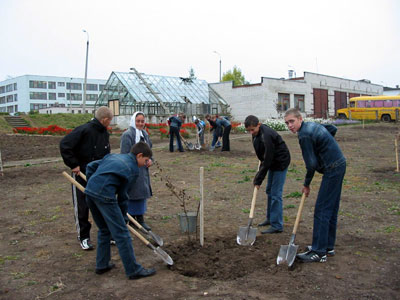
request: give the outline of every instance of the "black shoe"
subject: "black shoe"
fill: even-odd
[[[331,257],[335,256],[335,250],[333,249],[327,249],[326,252],[327,257]],[[312,250],[312,246],[310,245],[306,247],[308,251],[311,251]]]
[[[302,262],[326,262],[327,258],[327,255],[320,255],[317,253],[311,250],[304,253],[298,254],[296,257]]]
[[[265,226],[270,225],[270,221],[266,219],[263,221],[263,222],[258,224],[258,226]]]
[[[95,273],[99,275],[103,274],[109,271],[115,267],[115,264],[111,263],[110,263],[108,267],[101,269],[97,269],[96,267]]]
[[[134,280],[142,278],[151,276],[155,274],[156,272],[156,270],[154,268],[148,269],[143,268],[141,271],[133,275],[130,275],[129,278],[130,280]]]
[[[280,233],[284,231],[282,230],[276,229],[272,227],[268,228],[268,229],[261,232],[263,234],[267,234]]]

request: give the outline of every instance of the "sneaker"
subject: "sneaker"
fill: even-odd
[[[326,262],[327,258],[327,255],[320,255],[315,252],[311,250],[303,253],[301,253],[296,256],[300,261],[305,262]]]
[[[110,241],[110,245],[116,245],[116,243],[114,239],[111,239]]]
[[[282,233],[283,231],[282,229],[278,229],[272,227],[268,228],[268,229],[261,232],[263,234],[271,234],[278,233]]]
[[[154,275],[156,272],[157,271],[153,268],[147,269],[143,268],[142,270],[137,273],[133,275],[130,275],[129,278],[130,280],[134,280],[150,276]]]
[[[115,267],[115,264],[111,263],[108,266],[108,267],[101,269],[97,269],[96,267],[95,272],[96,274],[101,275],[109,271]]]
[[[85,238],[87,239],[84,239],[80,241],[80,245],[83,250],[93,250],[94,248],[94,247],[89,238]]]
[[[266,219],[263,221],[263,222],[258,224],[258,226],[265,226],[270,225],[270,221]]]
[[[214,151],[215,147],[211,146],[210,145],[209,151]]]
[[[221,143],[219,142],[217,142],[215,146],[215,148],[217,148],[221,147]]]
[[[331,257],[335,256],[335,250],[333,249],[327,249],[326,255],[328,256],[326,257]],[[306,247],[307,251],[311,251],[312,250],[312,246],[310,245]]]

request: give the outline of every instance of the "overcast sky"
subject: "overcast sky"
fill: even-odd
[[[236,1],[232,0],[156,0],[86,0],[0,0],[0,80],[27,74],[73,77],[84,77],[87,34],[81,31],[87,30],[90,40],[88,78],[107,79],[112,71],[128,72],[130,67],[135,67],[138,71],[149,74],[185,77],[189,75],[189,70],[192,66],[197,78],[216,83],[219,79],[219,60],[221,55],[223,73],[238,65],[247,80],[253,83],[261,82],[261,77],[288,78],[288,69],[294,69],[298,77],[306,71],[353,79],[368,79],[375,83],[393,87],[400,82],[400,0],[336,0],[332,1],[316,0],[259,0]]]

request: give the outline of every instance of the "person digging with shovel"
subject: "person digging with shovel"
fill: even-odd
[[[138,142],[132,148],[129,154],[108,154],[101,160],[97,160],[92,162],[87,165],[86,172],[87,183],[85,191],[87,204],[98,227],[98,241],[95,273],[100,275],[112,270],[115,266],[111,261],[111,251],[110,240],[112,235],[116,243],[126,274],[129,279],[137,279],[150,276],[155,274],[155,269],[146,269],[136,262],[135,256],[130,234],[126,225],[127,220],[125,218],[127,212],[128,190],[136,181],[139,175],[139,168],[148,165],[152,152],[149,146],[143,142]]]
[[[297,255],[298,259],[303,262],[325,262],[328,256],[333,256],[336,237],[337,223],[337,219],[341,195],[342,185],[346,169],[346,160],[338,144],[334,138],[337,128],[332,125],[323,125],[312,122],[304,122],[300,111],[295,108],[285,111],[285,122],[289,130],[293,133],[297,133],[307,171],[302,191],[307,197],[310,193],[310,185],[316,170],[323,175],[315,206],[312,245],[308,247],[308,251]]]
[[[244,124],[247,131],[252,134],[252,141],[257,156],[261,163],[258,171],[253,181],[254,186],[259,189],[268,172],[268,181],[266,189],[267,199],[266,219],[257,226],[264,226],[271,225],[268,229],[261,232],[263,234],[279,233],[283,231],[283,202],[282,197],[283,189],[290,160],[290,153],[286,144],[278,133],[266,125],[260,123],[258,118],[252,114],[246,117]]]

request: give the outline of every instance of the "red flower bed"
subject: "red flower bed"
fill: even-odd
[[[50,125],[47,127],[32,128],[28,127],[17,127],[13,129],[14,133],[29,134],[50,135],[65,135],[71,132],[73,130],[71,129],[67,129],[60,127],[56,125]]]
[[[167,124],[165,123],[146,123],[145,126],[150,129],[156,129],[160,128],[167,127]]]
[[[188,128],[195,129],[196,128],[196,124],[194,123],[186,123],[181,126],[183,128]]]
[[[165,138],[169,136],[169,133],[166,128],[159,128],[159,130],[161,134],[161,138],[164,138],[165,136]]]

